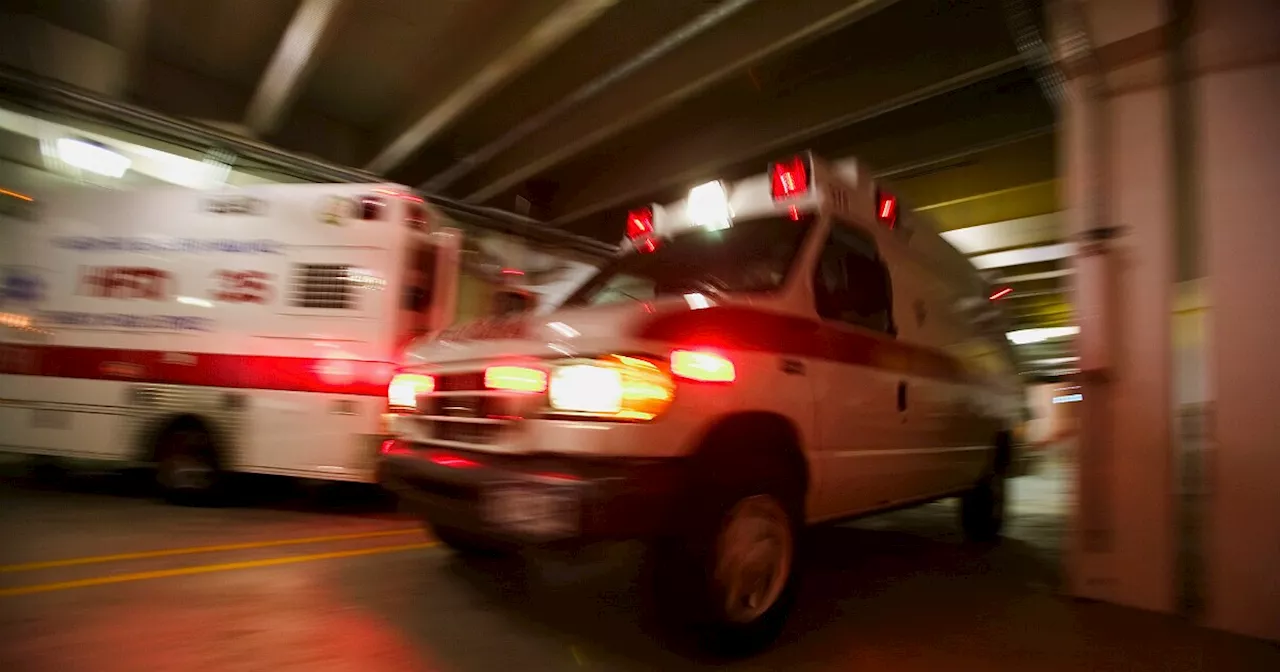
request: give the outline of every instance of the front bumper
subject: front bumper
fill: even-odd
[[[661,533],[671,519],[671,508],[682,483],[682,461],[677,458],[642,459],[634,458],[601,459],[578,456],[513,455],[428,447],[399,442],[385,450],[378,464],[378,482],[399,496],[404,507],[432,522],[491,539],[523,545],[645,538]]]

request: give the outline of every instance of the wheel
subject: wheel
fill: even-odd
[[[63,482],[67,475],[67,470],[63,462],[52,456],[37,455],[29,457],[28,470],[33,479],[39,484],[48,486],[57,485]]]
[[[986,476],[971,490],[961,497],[960,516],[962,529],[967,539],[980,542],[990,542],[998,539],[1005,519],[1007,477],[1003,473],[995,472]]]
[[[516,554],[516,549],[511,545],[496,541],[490,540],[454,527],[444,525],[430,524],[435,537],[442,543],[461,555],[471,557],[497,558],[510,556]]]
[[[179,425],[164,432],[157,444],[157,466],[156,479],[166,499],[173,503],[183,505],[207,505],[215,502],[221,475],[212,438],[202,426],[192,423]]]
[[[798,529],[801,520],[799,502],[782,487],[758,487],[739,490],[732,496],[717,498],[683,536],[662,542],[655,550],[655,588],[663,621],[693,628],[703,646],[718,654],[733,656],[751,653],[769,645],[778,636],[794,602]]]

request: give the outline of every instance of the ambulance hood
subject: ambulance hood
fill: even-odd
[[[508,318],[479,320],[452,328],[434,338],[417,342],[407,349],[400,364],[406,367],[439,367],[454,370],[469,365],[484,366],[500,360],[524,358],[557,358],[643,351],[648,346],[642,337],[647,328],[657,322],[708,307],[711,300],[698,295],[694,298],[677,295],[645,302],[629,301],[603,306],[562,309],[540,314],[527,314]]]

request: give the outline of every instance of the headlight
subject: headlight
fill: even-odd
[[[629,420],[648,420],[654,418],[669,406],[673,397],[674,385],[669,375],[652,362],[642,359],[616,355],[593,360],[576,360],[563,363],[552,370],[549,383],[549,405],[555,412],[598,416]]]
[[[394,376],[388,387],[388,402],[392,410],[416,410],[418,396],[431,393],[434,389],[434,379],[428,375],[408,373],[399,373]]]

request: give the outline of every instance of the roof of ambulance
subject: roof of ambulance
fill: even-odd
[[[939,235],[933,221],[927,215],[902,207],[901,225],[910,231],[910,235],[897,237],[905,247],[927,267],[936,272],[949,284],[960,285],[952,289],[966,288],[972,292],[981,293],[985,291],[985,282],[968,258]],[[723,183],[733,220],[746,220],[786,212],[789,205],[776,203],[771,196],[768,174],[761,173],[730,183]],[[688,219],[686,212],[687,197],[667,204],[654,204],[655,227],[661,236],[674,236],[698,230]],[[824,164],[827,178],[836,176],[845,186],[856,190],[860,179],[872,173],[854,158]],[[624,240],[621,249],[625,255],[634,252],[634,247]],[[892,191],[892,185],[874,183],[867,188],[874,190],[877,185]],[[660,219],[667,226],[659,226]]]

